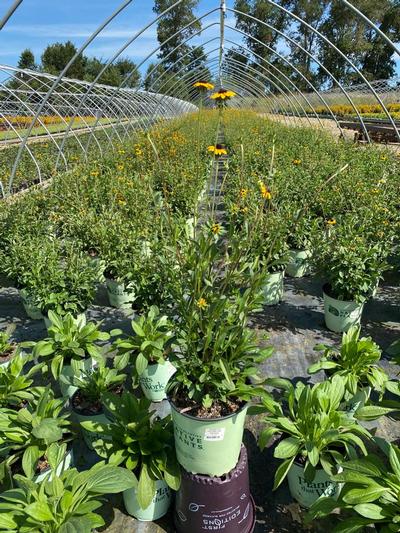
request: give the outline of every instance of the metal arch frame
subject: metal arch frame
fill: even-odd
[[[23,151],[26,145],[33,128],[33,126],[50,97],[75,61],[98,35],[100,34],[102,30],[110,24],[133,0],[124,0],[124,2],[100,25],[77,51],[56,79],[38,109],[34,116],[31,124],[19,148],[18,153],[13,165],[10,178],[10,182],[12,183]]]
[[[134,0],[125,0],[115,12],[103,23],[99,27],[86,41],[77,52],[65,68],[55,80],[39,106],[33,118],[30,126],[19,148],[18,153],[13,166],[11,180],[13,179],[23,151],[27,143],[35,123],[40,121],[40,114],[60,83],[65,81],[64,75],[77,58],[101,32],[105,27],[131,4]],[[345,62],[349,65],[364,82],[383,110],[400,141],[400,132],[382,100],[372,84],[365,77],[360,70],[331,40],[326,37],[318,30],[301,18],[272,0],[267,0],[268,3],[288,15],[291,20],[296,20],[302,25],[306,27],[338,54],[343,58]],[[263,24],[292,42],[310,56],[315,62],[321,66],[324,70],[342,91],[346,98],[352,106],[366,134],[366,137],[370,140],[363,120],[357,109],[346,90],[324,66],[311,54],[294,41],[287,35],[268,24],[245,13],[241,13],[246,17],[253,19],[259,24]],[[220,48],[219,71],[220,80],[222,77],[222,70],[225,42],[225,17],[226,11],[240,13],[240,11],[228,8],[226,6],[225,0],[220,0],[220,7],[209,11],[209,15],[219,9],[221,14],[220,21]],[[347,0],[342,0],[343,4],[348,7],[370,26],[374,32],[380,36],[393,48],[394,52],[400,55],[399,49],[388,36],[384,33],[364,14]],[[161,108],[161,115],[167,116],[167,108],[183,111],[179,106],[159,95],[151,95],[145,92],[141,93],[136,88],[136,93],[141,96],[143,100],[148,99],[154,107],[154,102],[151,98],[155,97],[155,102],[160,101],[166,106]],[[129,109],[130,105],[126,102],[121,103],[118,101],[115,105],[116,109],[115,113],[118,118]],[[181,3],[184,0],[178,0],[149,24],[146,28],[151,26],[169,11]],[[149,124],[151,120],[155,120],[155,110],[152,115],[147,114],[145,119],[140,118],[141,122]],[[107,63],[103,68],[103,72],[121,54],[123,50],[121,50],[111,59]],[[124,133],[121,135],[125,138],[128,134],[128,130],[132,127],[132,124],[127,125],[123,124]],[[89,139],[93,135],[99,119],[90,128]],[[233,30],[241,33],[249,38],[254,38],[246,33],[236,28],[226,25]],[[93,81],[84,97],[85,103],[88,98],[88,93],[97,82]],[[116,135],[120,138],[117,127],[112,126],[112,136]],[[144,32],[144,28],[130,41],[133,42]],[[197,18],[190,24],[186,28],[205,17],[207,14]],[[325,102],[325,106],[329,113],[333,116],[330,105]],[[110,100],[115,99],[112,88],[109,95]],[[314,92],[321,98],[320,92],[314,88]],[[71,129],[73,120],[68,124],[67,128]],[[67,137],[66,133],[63,138],[62,145],[64,148],[64,141]],[[287,63],[293,70],[294,66],[289,62]],[[132,73],[129,73],[125,79],[129,79]],[[275,55],[279,55],[273,48],[272,51]],[[315,114],[315,109],[312,105],[311,107]],[[310,82],[299,73],[308,83]],[[282,85],[288,89],[281,80]],[[259,43],[268,48],[264,43]],[[107,134],[107,136],[112,145],[112,142]],[[183,29],[176,33],[181,33]],[[165,40],[159,48],[166,42]],[[185,42],[194,37],[192,36]],[[78,115],[76,112],[74,118]],[[121,90],[120,86],[117,91]],[[289,98],[286,93],[286,98]]]
[[[5,15],[0,21],[0,32],[18,8],[23,1],[24,0],[14,0],[14,2]]]
[[[187,82],[188,82],[191,86],[192,82],[197,81],[198,77],[197,72],[194,73],[190,72],[186,72],[183,77],[182,79],[188,76]],[[232,88],[233,88],[239,93],[243,88],[240,82],[244,78],[242,77],[239,79],[236,75],[235,78],[235,82],[232,84],[231,82]],[[262,97],[264,96],[263,100],[265,104],[271,101],[266,99],[264,94],[260,93],[257,97]],[[208,62],[208,66],[212,63],[216,62],[218,60],[216,59],[213,60]],[[267,106],[267,111],[270,112],[270,110]],[[217,47],[214,51],[218,51]],[[179,83],[179,79],[175,84]],[[287,116],[285,112],[285,114],[285,119]],[[253,96],[252,92],[250,95]],[[247,81],[246,83],[246,88],[247,86]]]
[[[218,8],[214,8],[197,18],[187,25],[176,32],[167,39],[161,43],[154,49],[137,65],[137,69],[139,69],[157,53],[160,51],[163,45],[175,38],[198,22],[217,11],[218,11]],[[112,58],[105,68],[106,68],[122,54],[141,34],[152,26],[166,14],[175,6],[180,4],[183,0],[180,0],[171,6],[148,24],[139,32],[135,35],[133,39],[129,39]],[[169,56],[195,37],[211,27],[218,25],[218,22],[214,22],[196,32],[176,47],[161,61],[157,64],[157,66],[167,59]],[[117,94],[129,80],[132,74],[128,74],[121,82],[119,86],[115,90]],[[155,69],[154,67],[151,72],[146,75],[146,79]],[[90,136],[88,142],[90,144]]]
[[[327,105],[326,103],[314,86],[305,78],[304,78],[307,83],[308,83],[315,93],[321,100],[323,104]],[[229,28],[235,32],[243,34],[248,37],[247,33],[232,27],[228,25],[225,26]],[[275,66],[265,60],[263,61],[265,61],[282,75],[286,77],[284,73],[283,73]],[[311,105],[311,108],[316,116],[321,126],[324,126],[315,112],[314,108]],[[244,46],[240,45],[241,46],[246,50],[247,50],[257,57],[260,57],[248,48]],[[296,68],[296,67],[289,63],[289,66],[295,70],[302,76],[301,72]],[[339,124],[338,123],[335,116],[332,113],[332,118],[334,119],[340,130],[341,131],[342,131]],[[152,70],[152,73],[162,62],[161,60]],[[267,46],[262,43],[262,42],[255,39],[256,40],[263,46]],[[284,57],[279,54],[278,54],[285,62],[286,60]],[[236,45],[239,44],[232,41],[230,41],[232,44]],[[171,52],[172,53],[179,47],[177,47]],[[212,39],[216,41],[217,38]],[[182,44],[182,45],[186,43],[186,41]],[[205,43],[207,45],[209,41]],[[302,94],[300,91],[298,93]],[[201,45],[204,46],[204,44]],[[205,28],[206,29],[209,27]],[[306,115],[307,117],[307,112]]]
[[[293,103],[290,100],[287,95],[276,83],[266,76],[261,74],[261,76],[265,78],[268,82],[275,86],[278,90],[282,94],[284,98],[287,98],[290,106],[293,107]],[[264,93],[260,93],[265,99],[265,92],[267,89],[269,93],[270,92],[265,86],[264,89]],[[211,54],[219,50],[219,47],[210,52],[209,50],[208,54]],[[218,72],[218,77],[219,75],[222,82],[222,70]],[[208,61],[207,64],[208,66],[216,60],[212,60],[214,61]],[[210,42],[215,40],[219,38],[217,37],[209,41]],[[159,88],[162,89],[165,85],[164,83],[164,85]],[[263,67],[262,66],[263,70],[267,70]],[[246,72],[246,78],[248,77]],[[255,81],[257,81],[258,82],[259,81],[255,79]],[[220,73],[221,71],[221,75],[220,77]],[[179,83],[179,79],[177,83]],[[274,96],[272,92],[272,96]],[[272,73],[268,73],[271,74],[272,76]],[[204,43],[207,44],[209,43]],[[280,81],[282,80],[277,80]]]
[[[98,80],[108,67],[130,46],[148,29],[154,25],[170,11],[181,3],[183,0],[178,0],[163,12],[146,25],[123,45],[106,63],[93,81],[88,89],[88,93],[89,93]],[[170,37],[158,46],[156,50],[153,52],[137,66],[137,70],[155,53],[159,51],[164,44],[195,24],[200,19],[196,17],[196,19]],[[131,77],[132,73],[129,73],[116,89],[117,93]],[[216,11],[215,8],[208,13],[210,14]],[[91,136],[89,136],[88,144],[90,144],[90,140]],[[94,129],[97,125],[97,120],[94,126]]]
[[[292,18],[296,20],[306,27],[325,42],[346,61],[368,86],[371,91],[374,95],[377,100],[382,107],[394,130],[400,142],[400,133],[395,124],[391,116],[386,107],[375,90],[362,73],[354,63],[333,43],[318,30],[296,15],[282,6],[278,4],[273,0],[266,0],[269,4],[274,6],[288,15]],[[263,22],[255,18],[259,23],[263,23]],[[229,11],[236,12],[232,9],[229,9]]]
[[[152,86],[156,83],[172,69],[174,65],[173,65],[164,71],[154,80]],[[189,65],[185,65],[176,73],[178,77],[183,70],[184,73],[189,70],[190,66],[198,60],[195,60],[188,64]],[[219,37],[215,37],[211,39],[193,49],[197,49],[206,46],[206,45],[219,39]],[[176,85],[180,84],[183,78],[181,79],[178,78],[177,82],[170,88],[173,89]],[[208,54],[213,53],[220,50],[218,46],[217,48],[212,50],[208,52]],[[189,53],[182,55],[181,59],[184,59]],[[163,90],[165,86],[165,83],[158,89]],[[199,66],[200,69],[203,69],[203,66]],[[179,94],[179,97],[182,98],[182,94]],[[167,92],[163,94],[168,94]],[[147,79],[147,75],[146,77],[145,79]],[[272,80],[267,80],[270,81]]]
[[[370,143],[369,135],[363,120],[359,112],[351,98],[341,83],[337,79],[319,60],[315,55],[306,50],[302,45],[298,43],[288,35],[281,31],[264,21],[261,21],[251,15],[247,14],[235,9],[230,9],[228,10],[236,14],[240,14],[265,26],[274,31],[280,35],[286,40],[297,47],[300,50],[307,55],[320,67],[325,71],[328,75],[338,86],[352,107],[356,114],[359,119],[367,139]]]

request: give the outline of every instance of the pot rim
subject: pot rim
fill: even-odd
[[[102,404],[101,409],[98,413],[95,414],[93,413],[89,415],[84,414],[75,408],[73,403],[73,399],[77,394],[77,393],[81,391],[81,389],[77,389],[73,394],[70,400],[70,407],[71,411],[80,416],[84,417],[88,417],[99,416],[103,414],[104,414],[104,409]]]
[[[354,300],[340,300],[334,296],[332,296],[332,292],[331,286],[329,283],[325,283],[322,288],[323,294],[323,295],[328,297],[338,302],[346,304],[353,304],[358,306],[362,306],[366,302],[361,302],[361,303]]]
[[[226,420],[240,414],[243,410],[248,408],[250,406],[250,402],[246,402],[239,410],[229,415],[223,417],[209,418],[203,418],[190,415],[186,413],[181,413],[176,406],[175,406],[171,397],[167,395],[167,399],[171,406],[173,410],[182,416],[196,421],[207,422],[216,422]]]

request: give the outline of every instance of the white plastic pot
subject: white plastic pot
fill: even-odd
[[[311,256],[311,252],[308,250],[300,250],[294,249],[289,251],[289,259],[288,263],[286,267],[286,272],[289,276],[298,278],[306,275],[308,271],[309,267],[309,259]]]
[[[62,380],[61,376],[67,377],[71,377],[75,374],[71,365],[63,365],[60,375],[59,382],[61,393],[64,398],[72,398],[73,394],[78,390],[77,386],[69,385]],[[96,366],[96,362],[92,358],[88,358],[81,361],[82,371],[87,372],[91,370]]]
[[[302,507],[309,508],[315,501],[321,497],[325,497],[329,496],[335,499],[339,496],[341,485],[331,480],[330,476],[321,468],[316,470],[315,476],[313,481],[309,483],[305,480],[304,469],[301,465],[294,463],[290,469],[287,476],[290,492],[292,496]]]
[[[264,301],[264,305],[276,305],[282,300],[284,291],[284,287],[283,283],[284,277],[284,270],[279,272],[269,273],[266,279],[263,289]]]
[[[40,320],[45,318],[41,311],[39,307],[34,304],[32,299],[29,294],[25,289],[21,289],[19,292],[25,312],[26,312],[27,316],[33,320]]]
[[[136,493],[136,489],[128,489],[123,492],[123,496],[125,507],[128,513],[136,518],[140,521],[152,521],[157,520],[162,517],[168,512],[172,499],[171,489],[168,486],[163,480],[156,480],[156,490],[152,502],[146,509],[142,509],[137,500]]]
[[[130,290],[125,287],[124,283],[119,282],[110,279],[106,279],[107,292],[110,305],[115,308],[131,308],[134,301],[136,297],[134,291]]]
[[[72,446],[66,453],[63,460],[61,461],[56,470],[56,475],[58,476],[62,474],[62,473],[73,465],[73,461],[74,459]],[[33,481],[37,483],[40,482],[48,476],[51,470],[49,466],[48,468],[43,471],[39,474],[33,477]],[[47,479],[51,481],[52,477],[52,473]]]
[[[172,376],[176,371],[176,369],[168,360],[163,364],[149,364],[144,372],[140,375],[139,380],[144,396],[154,402],[159,402],[166,399],[166,388],[169,381]]]
[[[349,328],[360,323],[361,318],[364,306],[364,303],[360,303],[349,301],[338,300],[328,295],[324,289],[323,294],[324,302],[325,322],[328,329],[335,332],[340,333],[348,331]]]

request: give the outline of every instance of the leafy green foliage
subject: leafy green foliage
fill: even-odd
[[[92,444],[100,457],[107,458],[109,463],[115,465],[124,465],[127,469],[136,473],[139,479],[137,497],[141,508],[149,507],[155,492],[155,481],[164,479],[167,484],[174,490],[178,490],[180,483],[180,468],[176,460],[172,424],[170,417],[162,419],[153,418],[154,412],[148,410],[151,402],[144,398],[138,399],[130,393],[125,392],[119,397],[106,393],[103,398],[107,410],[112,416],[112,421],[108,424],[101,424],[94,422],[82,422],[81,424],[84,429],[103,436]]]
[[[332,478],[336,481],[344,484],[338,501],[333,502],[331,498],[322,498],[311,507],[308,516],[309,521],[327,516],[336,507],[351,515],[347,518],[342,518],[333,531],[337,533],[347,532],[351,526],[354,533],[363,531],[366,526],[370,525],[378,527],[380,531],[387,533],[398,531],[400,511],[400,448],[377,437],[376,441],[386,457],[385,462],[378,456],[373,454],[357,459],[351,460],[342,464],[343,471]]]
[[[61,375],[60,379],[69,385],[79,388],[78,389],[83,395],[86,401],[93,404],[102,400],[103,394],[110,391],[118,386],[123,384],[126,378],[126,374],[120,374],[116,368],[111,368],[106,366],[106,361],[104,357],[96,358],[97,365],[91,371],[83,371],[80,369],[71,377]]]
[[[181,282],[174,297],[176,304],[176,313],[179,318],[177,326],[177,340],[182,356],[173,361],[178,370],[171,378],[169,388],[172,394],[182,393],[185,397],[208,408],[216,401],[227,402],[228,398],[239,398],[245,400],[258,395],[268,395],[264,389],[250,384],[250,378],[261,383],[258,373],[257,365],[272,355],[272,348],[263,349],[259,347],[254,334],[247,326],[248,315],[260,307],[260,290],[264,277],[257,260],[248,260],[247,249],[242,247],[240,239],[236,240],[233,235],[224,235],[225,246],[221,236],[215,234],[208,225],[204,230],[199,232],[195,240],[181,241],[179,250]],[[221,264],[225,265],[223,271],[219,268]]]
[[[345,379],[341,376],[336,374],[331,380],[316,384],[312,386],[299,382],[294,387],[289,380],[281,379],[267,379],[268,384],[284,391],[279,401],[269,401],[263,400],[264,410],[270,415],[264,419],[267,426],[259,436],[259,446],[263,449],[275,434],[280,434],[285,437],[275,449],[274,456],[284,461],[277,471],[275,477],[274,490],[281,484],[294,461],[299,457],[304,461],[305,475],[306,480],[312,482],[316,469],[322,467],[328,475],[333,475],[338,465],[342,464],[346,457],[356,458],[358,448],[365,456],[367,452],[362,438],[370,438],[369,433],[352,418],[348,417],[346,413],[339,410],[340,405],[344,398],[345,390]]]
[[[44,371],[46,367],[44,363],[37,364],[32,366],[27,371],[27,367],[32,359],[28,356],[17,353],[10,362],[9,366],[0,366],[0,407],[16,407],[20,406],[26,402],[30,402],[43,393],[43,387],[32,387],[33,381],[32,377],[36,374]]]
[[[16,328],[15,324],[12,324],[8,325],[5,331],[1,331],[0,334],[0,355],[4,356],[10,354],[15,348],[16,350],[16,345],[12,340],[11,342],[11,337]]]
[[[37,342],[33,348],[33,356],[36,358],[42,358],[46,360],[51,360],[51,370],[54,378],[58,378],[60,374],[64,364],[80,363],[85,359],[92,358],[101,360],[102,352],[98,344],[99,342],[108,340],[110,336],[108,333],[99,330],[101,323],[87,322],[83,316],[75,320],[72,315],[68,314],[62,317],[50,311],[49,316],[51,322],[51,326],[48,330],[48,338]]]
[[[118,493],[133,488],[138,484],[134,475],[126,469],[120,467],[98,463],[88,470],[79,473],[75,468],[64,471],[59,475],[54,474],[66,451],[66,445],[57,446],[53,444],[50,446],[48,459],[53,473],[50,481],[49,476],[39,483],[35,483],[19,474],[14,477],[18,488],[3,492],[0,496],[0,530],[10,533],[30,533],[34,531],[38,533],[90,533],[95,529],[104,525],[104,519],[95,511],[101,507],[104,500],[103,495]]]
[[[172,326],[167,316],[161,316],[159,310],[156,306],[151,306],[147,314],[140,316],[131,322],[134,335],[117,339],[114,345],[117,350],[119,355],[116,356],[117,365],[124,367],[131,359],[134,363],[136,372],[139,377],[145,371],[148,365],[153,363],[164,364],[170,354],[173,341]]]
[[[369,337],[360,339],[360,327],[354,325],[348,332],[343,334],[340,350],[333,347],[323,345],[319,345],[315,348],[323,352],[322,358],[316,363],[309,367],[308,372],[312,374],[322,370],[326,370],[333,374],[337,374],[343,377],[348,395],[355,395],[358,390],[363,387],[368,386],[382,395],[385,388],[385,384],[388,379],[386,372],[378,365],[381,357],[381,351],[378,345]]]
[[[24,472],[27,477],[31,478],[35,475],[38,463],[41,458],[47,458],[50,444],[66,442],[71,439],[71,431],[69,419],[69,413],[64,411],[64,399],[55,399],[50,387],[47,387],[39,399],[18,410],[3,408],[0,413],[0,456],[6,459],[7,464],[20,460]]]

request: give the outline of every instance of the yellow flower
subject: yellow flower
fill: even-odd
[[[221,232],[221,225],[217,223],[214,223],[211,228],[212,232],[216,235],[219,235]]]
[[[99,175],[99,171],[91,171],[90,175],[93,177],[98,177]]]
[[[270,190],[266,186],[260,179],[259,184],[259,186],[262,198],[269,200],[273,197],[272,196]]]
[[[387,156],[385,155],[381,155],[381,158],[380,159],[384,161],[387,160]]]
[[[201,309],[205,309],[208,305],[205,299],[201,297],[197,302],[197,306]]]
[[[302,159],[294,159],[293,162],[294,165],[300,165],[302,161],[300,160]]]
[[[121,164],[117,164],[117,170],[122,171],[124,169],[124,165],[120,163]]]
[[[370,191],[374,194],[378,194],[380,192],[379,189],[377,189],[375,188]]]
[[[215,93],[210,96],[211,99],[215,100],[219,100],[221,101],[232,98],[232,97],[236,96],[236,93],[232,91],[223,89],[221,88]]]
[[[379,185],[384,184],[386,184],[387,181],[384,177],[382,180],[381,178],[378,182]]]
[[[211,153],[215,152],[215,147],[214,145],[210,145],[211,146],[208,146],[207,150],[209,150],[207,151]]]
[[[125,154],[125,150],[121,149],[119,151],[118,149],[118,154],[121,155]]]
[[[330,219],[325,222],[329,225],[334,225],[336,224],[336,220],[334,219]]]
[[[210,146],[207,148],[208,152],[213,153],[217,156],[223,155],[227,155],[227,150],[220,145],[215,145],[217,146]]]
[[[248,193],[248,189],[244,188],[243,187],[240,191],[240,195],[242,199],[245,199],[246,198]]]
[[[214,89],[214,85],[212,83],[201,81],[199,81],[195,83],[194,82],[193,87],[198,88],[204,89],[206,90],[210,90]]]

